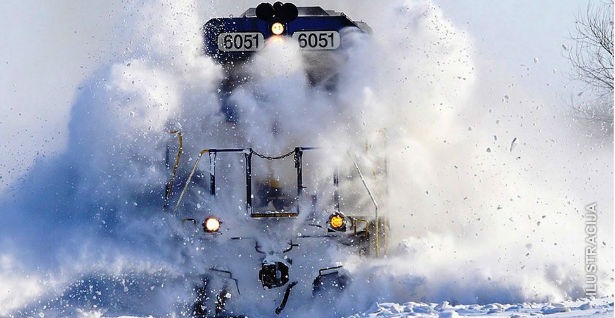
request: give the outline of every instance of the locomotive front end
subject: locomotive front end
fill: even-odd
[[[386,158],[382,159],[379,170],[367,176],[349,151],[343,164],[329,158],[332,152],[346,153],[342,145],[337,149],[324,149],[314,145],[294,144],[275,137],[281,133],[273,128],[273,140],[278,140],[280,144],[270,145],[255,144],[250,138],[229,138],[236,147],[205,148],[186,158],[182,132],[176,129],[177,142],[167,149],[167,165],[172,175],[167,187],[165,205],[180,221],[185,245],[194,247],[201,256],[193,259],[198,278],[194,287],[195,301],[190,311],[194,317],[283,314],[300,315],[308,302],[324,308],[335,308],[337,299],[352,282],[352,277],[342,263],[351,256],[372,257],[384,254],[386,249],[387,224],[376,197],[383,194],[370,188],[371,181],[386,183]],[[342,13],[315,7],[302,7],[278,2],[274,4],[263,3],[248,10],[240,17],[211,19],[204,26],[205,53],[221,65],[225,75],[218,88],[219,114],[225,123],[218,129],[235,134],[243,129],[241,115],[231,97],[238,90],[254,81],[249,70],[253,58],[274,41],[286,41],[300,49],[307,80],[312,89],[335,94],[338,66],[343,59],[344,35],[349,32],[369,33],[369,28],[364,23],[350,20]],[[272,149],[286,149],[280,153],[270,153]]]

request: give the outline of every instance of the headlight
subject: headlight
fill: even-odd
[[[345,218],[343,214],[339,212],[337,212],[332,214],[329,218],[329,225],[332,230],[337,231],[346,231],[346,222]]]
[[[219,231],[220,227],[220,221],[217,217],[209,216],[204,220],[203,224],[203,228],[205,232],[210,233],[215,233]]]
[[[274,35],[279,35],[283,33],[284,31],[284,26],[283,24],[279,22],[272,23],[271,30]]]

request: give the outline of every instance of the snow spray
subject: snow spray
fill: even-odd
[[[192,298],[191,285],[207,259],[206,246],[185,245],[163,210],[162,194],[170,176],[164,158],[173,139],[170,130],[181,130],[184,137],[184,164],[191,165],[204,147],[254,147],[267,154],[279,154],[295,146],[308,144],[330,149],[345,147],[341,154],[327,152],[331,162],[342,162],[347,150],[359,152],[368,140],[387,140],[379,146],[386,155],[389,174],[384,209],[392,227],[386,256],[377,260],[348,255],[343,263],[354,279],[338,302],[350,313],[380,301],[406,301],[474,303],[544,301],[585,297],[585,205],[597,202],[596,282],[597,295],[607,295],[612,287],[613,264],[612,245],[612,146],[576,135],[566,115],[550,104],[526,93],[521,86],[504,84],[492,67],[474,59],[472,37],[452,25],[431,1],[394,1],[381,4],[381,10],[369,10],[370,2],[353,8],[373,29],[372,36],[349,32],[334,94],[311,86],[303,71],[306,66],[297,48],[288,44],[272,45],[255,56],[249,67],[252,81],[229,96],[242,116],[234,128],[226,126],[217,90],[225,72],[202,53],[201,25],[214,14],[190,1],[159,1],[144,2],[127,9],[125,23],[117,34],[115,63],[103,66],[82,83],[72,108],[66,152],[37,163],[20,182],[3,193],[0,247],[0,315],[73,315],[93,313],[112,315],[181,315]],[[217,14],[237,14],[247,8],[225,5],[215,7]],[[217,206],[218,211],[236,211],[239,200],[231,198]],[[381,152],[364,151],[360,163],[370,165]],[[249,232],[249,223],[226,219]],[[326,3],[333,9],[342,10],[343,2]],[[192,198],[195,209],[209,209]],[[315,180],[326,178],[314,171]]]

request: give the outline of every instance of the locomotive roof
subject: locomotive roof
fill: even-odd
[[[344,14],[340,12],[337,12],[333,10],[325,10],[318,6],[310,6],[308,7],[297,7],[298,11],[298,16],[344,16]],[[256,17],[256,8],[250,8],[244,12],[240,17]]]

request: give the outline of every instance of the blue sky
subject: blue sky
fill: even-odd
[[[534,94],[546,93],[551,98],[557,98],[558,93],[566,94],[562,91],[570,87],[573,91],[579,87],[571,82],[569,77],[570,67],[562,45],[569,47],[572,42],[570,38],[576,18],[584,12],[588,2],[584,0],[548,0],[534,1],[530,0],[502,1],[474,0],[470,1],[438,0],[438,4],[455,25],[467,31],[475,41],[478,58],[486,59],[523,84],[535,88]],[[524,73],[528,75],[524,80],[520,80]],[[553,91],[545,85],[549,83]]]

